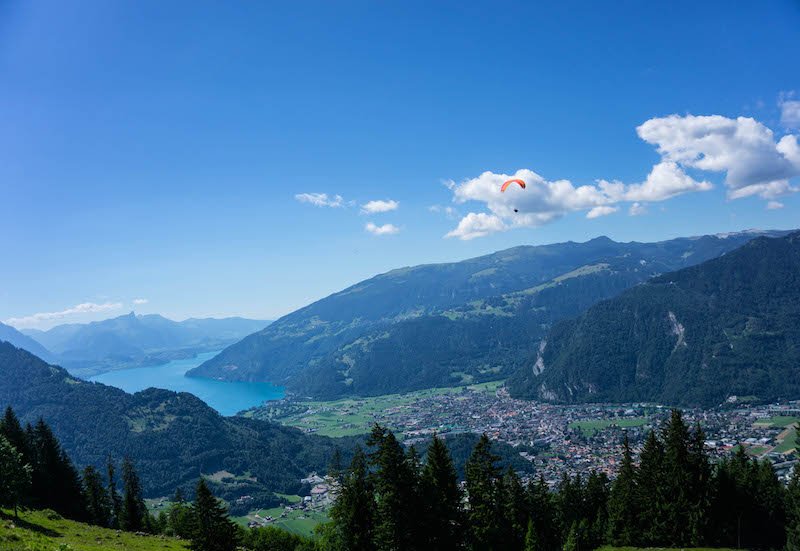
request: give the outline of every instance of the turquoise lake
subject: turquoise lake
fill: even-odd
[[[284,389],[268,383],[246,382],[227,382],[202,378],[186,377],[184,373],[216,355],[219,352],[208,352],[189,359],[174,360],[161,365],[119,370],[93,376],[89,380],[116,387],[131,393],[152,387],[194,394],[223,415],[233,415],[240,411],[260,404],[265,401],[283,398]]]

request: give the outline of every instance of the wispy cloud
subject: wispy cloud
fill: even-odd
[[[458,211],[454,207],[450,206],[433,205],[428,207],[428,210],[433,213],[444,213],[447,218],[454,218],[458,216]]]
[[[587,218],[595,218],[617,212],[620,203],[632,203],[628,213],[634,215],[643,214],[646,210],[643,203],[661,202],[683,194],[712,190],[710,181],[695,179],[687,170],[724,174],[728,198],[735,199],[750,196],[771,200],[799,190],[790,182],[800,175],[800,146],[797,135],[789,134],[776,141],[772,130],[752,118],[741,117],[734,119],[721,116],[673,116],[649,119],[636,129],[640,138],[655,147],[661,157],[643,181],[632,183],[599,179],[592,184],[575,185],[569,180],[548,180],[530,169],[521,169],[512,174],[485,172],[476,177],[459,182],[451,181],[447,184],[456,204],[483,203],[488,212],[471,212],[461,219],[457,227],[445,236],[466,240],[517,227],[537,227],[554,221],[571,212],[586,211]],[[527,183],[526,189],[511,187],[504,193],[499,190],[503,181],[517,177]]]
[[[370,233],[377,236],[390,235],[399,233],[400,229],[396,226],[392,224],[386,224],[378,226],[372,222],[368,222],[365,226],[365,230]]]
[[[107,302],[101,304],[86,302],[74,306],[61,311],[36,313],[31,315],[17,318],[15,316],[4,321],[9,325],[20,328],[34,326],[44,322],[63,319],[70,316],[79,314],[94,313],[116,310],[122,308],[123,304],[119,302]]]
[[[302,203],[307,203],[319,207],[330,207],[337,208],[345,205],[345,201],[341,195],[336,195],[330,196],[326,193],[301,193],[294,196],[296,200]]]
[[[135,305],[143,305],[148,303],[150,301],[146,298],[135,298],[137,299],[133,299],[132,303]]]
[[[399,208],[399,202],[394,200],[372,200],[362,205],[361,210],[362,214],[371,214],[388,212],[396,210]]]
[[[648,210],[646,205],[638,202],[633,202],[630,206],[628,211],[630,216],[639,216],[647,214]]]
[[[781,123],[785,128],[794,129],[800,129],[800,100],[796,99],[796,95],[794,91],[786,92],[780,94],[778,102],[779,106],[781,109]]]
[[[772,200],[774,201],[769,201],[766,206],[766,209],[771,210],[775,210],[784,208],[784,204],[778,201]]]

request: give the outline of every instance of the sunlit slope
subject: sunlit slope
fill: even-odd
[[[724,256],[687,269],[663,275],[593,307],[580,317],[554,326],[535,365],[518,372],[509,383],[512,395],[564,402],[599,401],[649,401],[685,405],[715,405],[733,396],[762,400],[800,399],[800,232],[776,239],[759,238]]]
[[[678,239],[656,243],[618,243],[602,236],[587,242],[519,247],[456,263],[417,266],[395,270],[360,283],[283,317],[265,329],[246,338],[192,371],[193,375],[235,380],[259,380],[281,384],[300,394],[328,398],[351,394],[368,395],[503,378],[533,357],[541,337],[552,323],[577,314],[597,302],[610,297],[657,274],[689,266],[726,253],[751,239],[755,233]]]
[[[92,526],[64,519],[52,511],[21,511],[18,518],[14,518],[13,513],[3,509],[0,513],[0,548],[4,551],[58,551],[62,550],[81,551],[184,551],[189,548],[187,542],[163,536],[147,536]]]

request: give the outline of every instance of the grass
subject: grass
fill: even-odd
[[[385,395],[370,397],[356,397],[330,401],[312,401],[296,402],[304,411],[271,419],[274,421],[329,437],[337,437],[361,435],[369,432],[373,423],[380,422],[396,432],[400,428],[392,423],[393,416],[399,415],[404,407],[420,400],[439,396],[457,394],[466,390],[493,393],[502,385],[504,381],[492,381],[476,384],[428,389],[406,393]],[[259,409],[249,410],[248,415],[259,417]]]
[[[755,424],[760,425],[764,425],[781,428],[784,428],[790,425],[800,422],[800,418],[795,417],[791,416],[775,416],[760,420]]]
[[[308,510],[294,510],[286,511],[283,506],[273,508],[256,510],[245,516],[232,518],[234,521],[243,526],[247,526],[248,522],[254,519],[256,515],[265,518],[270,516],[275,520],[267,525],[277,527],[293,533],[307,537],[313,536],[316,526],[329,520],[328,516],[326,511],[322,510],[306,511]],[[281,518],[282,513],[287,516]]]
[[[129,533],[87,525],[64,519],[51,511],[30,511],[20,512],[19,519],[15,519],[10,511],[3,509],[0,513],[0,548],[4,551],[180,551],[186,551],[188,547],[187,543],[176,539],[158,536],[139,536]]]
[[[797,433],[795,427],[787,428],[787,433],[783,439],[772,451],[779,453],[783,453],[792,450],[796,448]]]
[[[577,421],[570,423],[569,427],[575,429],[581,430],[585,434],[592,435],[611,426],[616,426],[622,428],[639,427],[647,424],[651,421],[645,417],[636,417],[632,418],[604,419]]]
[[[596,551],[666,551],[733,551],[732,549],[726,548],[645,548],[623,547],[618,547],[604,546],[597,549]]]

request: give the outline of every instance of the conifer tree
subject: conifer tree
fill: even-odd
[[[15,517],[18,516],[18,509],[26,493],[30,489],[31,477],[31,467],[24,460],[23,456],[11,443],[4,434],[0,434],[0,506],[13,508]]]
[[[543,477],[541,475],[536,483],[531,483],[528,488],[528,498],[530,515],[533,521],[537,537],[537,543],[539,551],[543,551],[560,548],[560,531],[557,526],[556,515],[554,508],[553,497]]]
[[[132,461],[127,457],[123,460],[122,469],[122,475],[124,492],[120,514],[120,528],[126,531],[135,532],[142,531],[145,527],[145,523],[147,511],[142,494],[141,483]]]
[[[238,533],[235,525],[231,522],[222,506],[213,495],[205,481],[201,478],[197,486],[195,501],[192,506],[193,527],[190,548],[194,551],[235,551],[238,541]]]
[[[87,519],[89,523],[99,526],[110,527],[112,513],[111,502],[101,476],[95,468],[90,465],[85,468],[82,476],[84,499],[87,509]]]
[[[643,546],[659,545],[665,538],[665,519],[664,514],[665,500],[670,499],[666,495],[663,481],[664,475],[664,455],[663,446],[656,435],[655,431],[649,431],[640,454],[640,463],[637,472],[636,482],[637,496],[636,502],[639,513],[639,539],[636,545]]]
[[[375,545],[377,550],[392,550],[396,549],[411,550],[419,544],[418,523],[412,505],[418,483],[402,447],[392,432],[376,424],[371,432],[368,443],[373,449],[370,455],[370,462],[373,467],[372,480],[376,503],[375,526]]]
[[[524,488],[519,477],[512,468],[509,466],[499,485],[500,493],[498,501],[498,514],[501,520],[500,546],[505,549],[519,549],[523,548],[528,521],[528,506]]]
[[[426,516],[424,520],[425,533],[422,540],[430,549],[451,550],[458,549],[463,538],[461,531],[462,518],[461,507],[461,494],[458,484],[458,477],[450,453],[443,440],[434,435],[427,451],[425,464],[422,473],[421,482],[423,499],[426,506]]]
[[[619,472],[612,486],[608,506],[608,522],[607,539],[612,545],[625,547],[637,545],[638,523],[639,516],[637,494],[636,470],[633,464],[632,454],[628,437],[626,432],[623,443],[623,457]]]
[[[795,466],[789,483],[787,488],[786,499],[786,551],[800,551],[800,467]]]
[[[77,520],[86,520],[86,512],[80,478],[77,471],[64,451],[48,425],[41,418],[34,428],[30,430],[28,438],[30,445],[32,461],[32,476],[31,493],[34,506],[42,508],[51,508],[65,517]]]
[[[662,430],[662,438],[664,443],[663,488],[663,494],[669,498],[663,501],[664,529],[661,540],[662,544],[673,546],[687,546],[692,544],[692,526],[690,519],[693,508],[692,497],[694,490],[691,477],[691,468],[688,449],[689,437],[688,429],[679,410],[672,410],[670,418]]]
[[[533,519],[529,519],[528,522],[525,537],[523,551],[540,551],[537,531],[534,523]]]
[[[333,454],[329,463],[328,470],[328,475],[340,483],[342,479],[343,473],[343,468],[341,454],[339,447],[335,447]]]
[[[595,471],[591,471],[586,483],[583,494],[584,506],[584,516],[589,525],[588,534],[588,541],[592,547],[598,547],[604,542],[608,526],[608,504],[610,489],[609,479],[605,473],[599,473]]]
[[[564,472],[557,488],[556,498],[558,522],[561,528],[561,537],[565,541],[574,524],[577,528],[577,523],[586,516],[583,488],[583,480],[579,473],[574,478],[570,477],[568,473]]]
[[[120,528],[120,519],[122,508],[122,500],[117,490],[115,472],[115,466],[112,457],[108,455],[107,462],[108,493],[110,509],[111,512],[109,526],[113,528]]]
[[[498,504],[498,487],[499,469],[497,465],[499,457],[492,453],[491,446],[488,436],[484,433],[479,440],[465,466],[466,484],[468,499],[468,505],[467,516],[471,549],[477,551],[490,550],[497,547],[499,533]]]
[[[690,545],[699,546],[706,541],[710,522],[709,515],[711,500],[711,466],[705,447],[705,434],[698,422],[691,433],[688,445],[689,493],[690,507],[688,513]]]
[[[329,535],[334,541],[330,542],[335,549],[345,549],[351,551],[368,551],[373,549],[375,501],[373,495],[373,489],[369,478],[366,455],[360,447],[356,447],[349,469],[343,476],[340,492],[330,512],[330,516],[333,522],[333,533]]]
[[[30,464],[32,460],[30,453],[28,437],[19,420],[12,408],[8,406],[0,423],[0,435],[4,435],[10,444],[14,447],[17,452],[21,454],[25,463]]]

